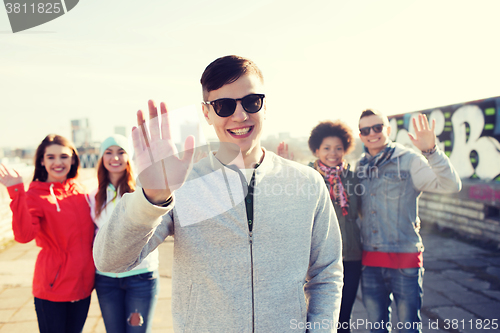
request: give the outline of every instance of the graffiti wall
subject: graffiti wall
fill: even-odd
[[[404,145],[416,149],[407,135],[409,131],[413,133],[412,119],[420,113],[426,114],[430,121],[435,120],[436,124],[435,130],[438,140],[438,145],[449,157],[462,179],[478,179],[488,182],[500,182],[500,96],[491,98],[446,106],[415,112],[397,115],[389,117],[391,128],[391,139]]]

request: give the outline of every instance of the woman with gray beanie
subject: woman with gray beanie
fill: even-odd
[[[157,302],[159,285],[158,274],[158,250],[156,249],[147,256],[140,264],[130,271],[122,273],[110,273],[97,271],[95,286],[105,326],[108,333],[146,333],[151,332],[153,314]],[[91,199],[92,215],[98,231],[101,226],[107,222],[120,198],[127,193],[133,192],[135,188],[135,180],[132,172],[130,150],[127,138],[120,135],[112,135],[102,142],[97,170],[99,184],[97,189],[91,193]]]

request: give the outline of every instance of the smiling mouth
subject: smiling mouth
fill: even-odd
[[[228,129],[227,131],[234,136],[244,136],[250,133],[250,132],[253,128],[253,126],[250,126],[248,127],[236,129]]]
[[[379,141],[380,138],[375,138],[377,139],[369,140],[367,141],[370,143],[371,143]]]

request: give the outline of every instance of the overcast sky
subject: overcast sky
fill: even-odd
[[[73,10],[49,23],[13,35],[5,9],[0,10],[0,147],[36,146],[50,132],[70,137],[70,119],[90,118],[93,139],[99,141],[112,134],[115,126],[133,126],[137,109],[147,108],[147,100],[165,101],[171,110],[194,104],[196,114],[201,114],[201,90],[199,79],[205,67],[219,56],[235,54],[251,58],[261,69],[265,77],[268,112],[263,136],[289,131],[293,136],[308,136],[312,127],[322,120],[340,118],[355,128],[360,112],[367,108],[376,108],[388,115],[430,108],[500,95],[499,32],[500,1],[351,0],[293,1],[244,1],[224,0],[174,1],[154,0],[144,1],[114,0],[99,1],[81,0]],[[215,136],[206,127],[206,136]]]

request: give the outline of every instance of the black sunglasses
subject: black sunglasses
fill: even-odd
[[[217,115],[221,117],[228,117],[234,114],[237,105],[237,101],[241,101],[241,104],[244,110],[249,113],[256,113],[262,109],[263,104],[264,94],[250,94],[240,99],[223,98],[212,101],[202,102],[206,105],[212,105]]]
[[[370,127],[364,127],[359,129],[361,135],[363,136],[367,136],[370,134],[370,130],[373,129],[374,133],[378,133],[382,132],[384,125],[382,124],[377,124]]]

